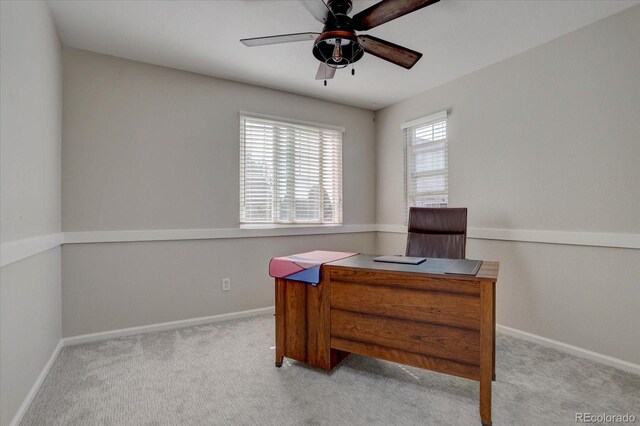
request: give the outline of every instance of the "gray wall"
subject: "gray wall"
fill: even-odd
[[[61,337],[61,317],[60,248],[56,248],[5,266],[0,269],[0,322],[1,326],[0,337],[0,425],[9,424],[51,356]]]
[[[373,112],[305,97],[69,48],[64,48],[63,181],[63,230],[68,231],[151,229],[215,228],[238,227],[239,220],[239,111],[245,111],[300,120],[344,126],[343,146],[344,224],[375,223],[375,142]]]
[[[63,328],[65,337],[89,333],[114,330],[134,326],[186,319],[274,306],[274,281],[268,275],[269,260],[274,257],[313,250],[349,250],[359,252],[372,252],[375,246],[375,233],[310,236],[150,242],[87,244],[72,244],[63,246]],[[221,292],[222,277],[231,277],[232,288],[231,292]]]
[[[98,54],[64,48],[62,208],[64,231],[134,230],[237,228],[239,224],[239,111],[245,111],[345,127],[343,151],[344,224],[375,224],[375,127],[371,111]],[[72,244],[63,247],[63,336],[67,336],[269,306],[273,304],[272,282],[267,275],[268,259],[273,256],[318,248],[371,251],[376,247],[374,233],[327,236],[262,238],[175,242]],[[221,277],[232,277],[232,291],[224,294],[219,290]]]
[[[60,216],[61,83],[62,79],[61,45],[46,5],[40,2],[4,2],[0,3],[1,26],[0,43],[0,107],[1,111],[0,134],[0,214],[1,218],[0,237],[2,243],[19,241],[27,238],[60,232]],[[60,249],[56,248],[2,267],[0,277],[0,425],[9,423],[51,355],[61,336],[60,291]]]
[[[380,224],[403,224],[403,149],[400,123],[445,109],[449,110],[449,159],[450,205],[469,207],[469,227],[490,228],[621,233],[636,234],[640,232],[640,49],[640,5],[543,45],[377,112],[377,219]],[[502,261],[498,286],[497,319],[501,324],[640,364],[640,333],[637,310],[640,300],[640,250],[566,246],[498,241],[470,240],[467,256]],[[404,235],[379,233],[377,250],[388,254],[404,251]]]

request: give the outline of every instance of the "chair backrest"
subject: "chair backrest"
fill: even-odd
[[[426,208],[410,207],[406,252],[406,256],[464,259],[465,255],[467,227],[467,208]]]

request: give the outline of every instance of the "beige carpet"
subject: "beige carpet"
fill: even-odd
[[[23,420],[22,425],[472,425],[481,425],[478,410],[478,383],[383,361],[352,355],[329,374],[286,359],[283,368],[274,368],[274,317],[270,315],[247,319],[147,334],[64,348]],[[514,338],[497,335],[497,379],[493,388],[493,425],[575,425],[575,412],[619,414],[632,413],[640,424],[640,377]]]

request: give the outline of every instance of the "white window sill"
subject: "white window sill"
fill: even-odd
[[[346,225],[340,224],[302,224],[298,223],[296,224],[240,224],[239,229],[290,229],[313,228],[338,228]]]

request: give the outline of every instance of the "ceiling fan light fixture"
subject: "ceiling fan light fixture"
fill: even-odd
[[[313,48],[313,55],[320,61],[334,68],[343,68],[357,61],[363,57],[364,49],[353,32],[340,30],[328,31],[323,33],[317,38]]]
[[[333,49],[332,59],[336,62],[341,62],[342,60],[341,42],[341,39],[337,39],[335,43],[334,50]]]

